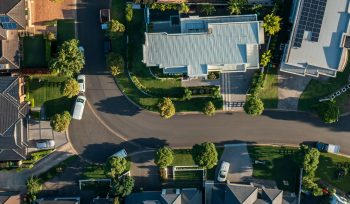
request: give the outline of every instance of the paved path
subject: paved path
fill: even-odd
[[[224,151],[219,162],[219,164],[216,170],[216,175],[217,175],[220,168],[221,161],[225,161],[230,163],[230,166],[227,178],[230,182],[243,182],[249,180],[252,176],[253,170],[251,160],[247,149],[247,145],[245,144],[227,144],[229,145],[225,145]]]
[[[83,119],[79,121],[72,121],[70,132],[72,143],[81,156],[90,160],[104,162],[106,158],[120,148],[124,147],[130,152],[147,148],[156,148],[163,145],[170,145],[176,147],[190,146],[206,141],[211,141],[218,144],[244,142],[259,143],[278,143],[297,144],[304,141],[320,141],[338,144],[342,145],[342,152],[350,154],[350,116],[343,117],[337,124],[325,124],[316,116],[306,113],[275,111],[265,111],[264,115],[259,117],[251,117],[243,113],[220,113],[213,117],[189,114],[185,115],[177,115],[167,120],[161,119],[158,114],[151,113],[140,109],[128,100],[117,87],[113,78],[108,74],[103,53],[103,32],[99,29],[99,9],[108,7],[108,0],[91,0],[87,3],[80,3],[84,6],[78,7],[78,20],[79,40],[85,48],[86,62],[84,72],[87,76],[86,86],[87,90],[86,94],[88,102],[85,109]]]

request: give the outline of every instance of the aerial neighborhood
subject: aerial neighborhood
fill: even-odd
[[[0,204],[238,204],[350,204],[350,0],[74,0],[0,0]]]

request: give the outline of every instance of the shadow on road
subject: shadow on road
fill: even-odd
[[[98,111],[99,111],[111,114],[116,114],[120,115],[133,116],[139,113],[140,113],[141,109],[136,106],[132,105],[124,96],[118,96],[116,97],[111,97],[94,104]]]

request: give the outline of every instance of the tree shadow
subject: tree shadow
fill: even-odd
[[[132,104],[131,103],[125,96],[118,96],[114,97],[111,97],[100,101],[94,104],[95,105],[97,110],[103,112],[111,114],[124,115],[129,116],[133,116],[139,113],[140,113],[141,109],[138,107]]]

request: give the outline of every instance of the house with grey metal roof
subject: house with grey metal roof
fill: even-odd
[[[127,196],[125,200],[125,204],[202,204],[202,194],[200,190],[193,188],[188,188],[186,189],[164,189],[161,191],[148,191],[137,193],[133,193]]]
[[[26,9],[25,0],[0,0],[0,71],[7,71],[11,69],[18,69],[20,61],[19,58],[19,41],[18,30],[24,30],[27,24],[26,13]]]
[[[27,152],[27,122],[26,118],[29,112],[29,108],[28,104],[24,100],[25,95],[24,92],[24,81],[22,78],[14,77],[6,76],[8,77],[0,77],[0,145],[0,162],[15,162],[20,161],[26,158]]]
[[[350,14],[349,0],[337,0],[336,2],[329,0],[301,0],[296,2],[291,16],[294,23],[288,46],[285,47],[284,53],[281,65],[281,71],[303,76],[308,75],[317,77],[320,75],[335,77],[337,73],[343,71],[347,63],[348,53],[350,46],[350,26],[349,22]]]
[[[228,183],[214,183],[206,182],[205,187],[205,204],[292,204],[296,203],[296,199],[294,197],[293,199],[284,197],[284,194],[282,190],[255,186],[251,184],[249,185],[238,184]]]
[[[191,78],[206,78],[209,72],[213,71],[226,72],[244,72],[248,69],[259,69],[259,45],[264,43],[264,32],[261,21],[258,21],[256,15],[242,15],[240,16],[224,16],[204,17],[192,16],[185,18],[179,18],[179,33],[169,33],[165,32],[153,33],[145,33],[145,43],[143,46],[143,62],[149,67],[156,66],[162,69],[164,74],[185,74]]]

